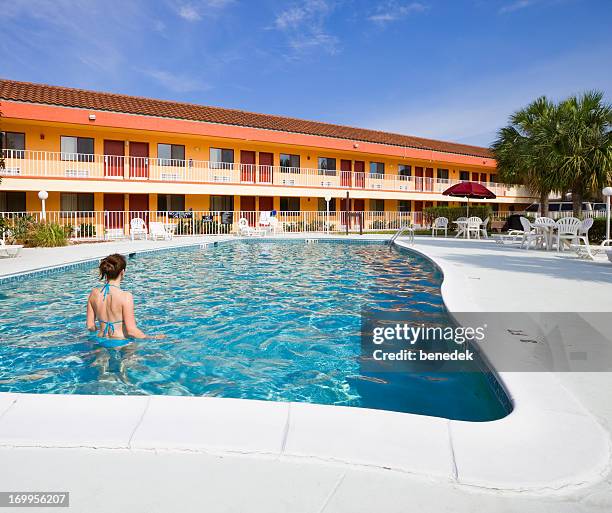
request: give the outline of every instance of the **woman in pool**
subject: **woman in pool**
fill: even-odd
[[[147,338],[161,338],[161,336],[153,337],[148,337],[137,327],[135,319],[133,295],[129,292],[121,290],[121,283],[125,275],[126,265],[126,258],[119,254],[112,254],[103,259],[100,263],[99,268],[100,279],[105,281],[101,288],[94,288],[90,293],[87,306],[87,327],[89,331],[98,331],[97,335],[102,339],[100,343],[105,347],[121,347],[131,343],[126,338],[142,339]],[[100,324],[96,328],[96,319]]]

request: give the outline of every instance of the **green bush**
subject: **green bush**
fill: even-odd
[[[22,241],[23,244],[29,247],[49,247],[66,246],[68,243],[68,238],[72,230],[72,227],[64,227],[56,223],[34,222],[30,226]]]
[[[460,217],[467,217],[467,211],[466,206],[454,207],[437,206],[435,207],[428,207],[423,210],[423,221],[425,226],[430,226],[437,217],[446,217],[449,221],[449,227],[454,226],[451,224]],[[476,205],[474,206],[470,206],[469,213],[470,217],[478,217],[484,220],[491,215],[492,210],[490,205]]]
[[[594,223],[589,232],[589,241],[596,243],[601,243],[605,239],[606,235],[606,218],[595,218]]]
[[[79,232],[78,232],[80,237],[95,237],[96,233],[96,226],[90,223],[81,223],[79,226]]]

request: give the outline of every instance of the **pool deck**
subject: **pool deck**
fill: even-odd
[[[612,511],[612,373],[500,373],[500,377],[516,406],[511,414],[499,421],[475,423],[375,410],[294,403],[279,403],[216,398],[80,396],[0,394],[0,480],[2,490],[72,490],[72,511],[226,511],[357,512],[444,511],[599,512]],[[434,260],[444,273],[442,295],[450,311],[612,311],[612,264],[577,260],[569,255],[522,250],[485,241],[418,238],[414,245],[398,241]],[[25,250],[19,259],[0,259],[0,277],[58,265],[95,259],[115,251],[126,253],[224,240],[218,237],[195,237],[166,242],[139,241],[81,245],[68,248]]]

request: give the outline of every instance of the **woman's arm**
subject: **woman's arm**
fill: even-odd
[[[87,328],[90,331],[96,331],[95,318],[95,314],[92,303],[92,295],[91,293],[88,299],[87,308],[86,322]]]
[[[140,339],[147,338],[145,334],[137,327],[135,319],[133,297],[131,293],[127,292],[125,294],[125,299],[122,310],[123,320],[123,326],[126,337],[128,337]]]

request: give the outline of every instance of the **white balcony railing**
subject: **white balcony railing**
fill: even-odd
[[[405,192],[418,192],[438,194],[459,181],[445,179],[331,170],[191,160],[181,160],[105,155],[68,154],[67,153],[25,150],[4,150],[5,160],[5,169],[0,171],[1,175],[13,177],[124,180],[195,183],[272,185],[292,187],[296,186],[316,188],[358,189]],[[499,197],[531,196],[523,188],[488,182],[481,182]]]

